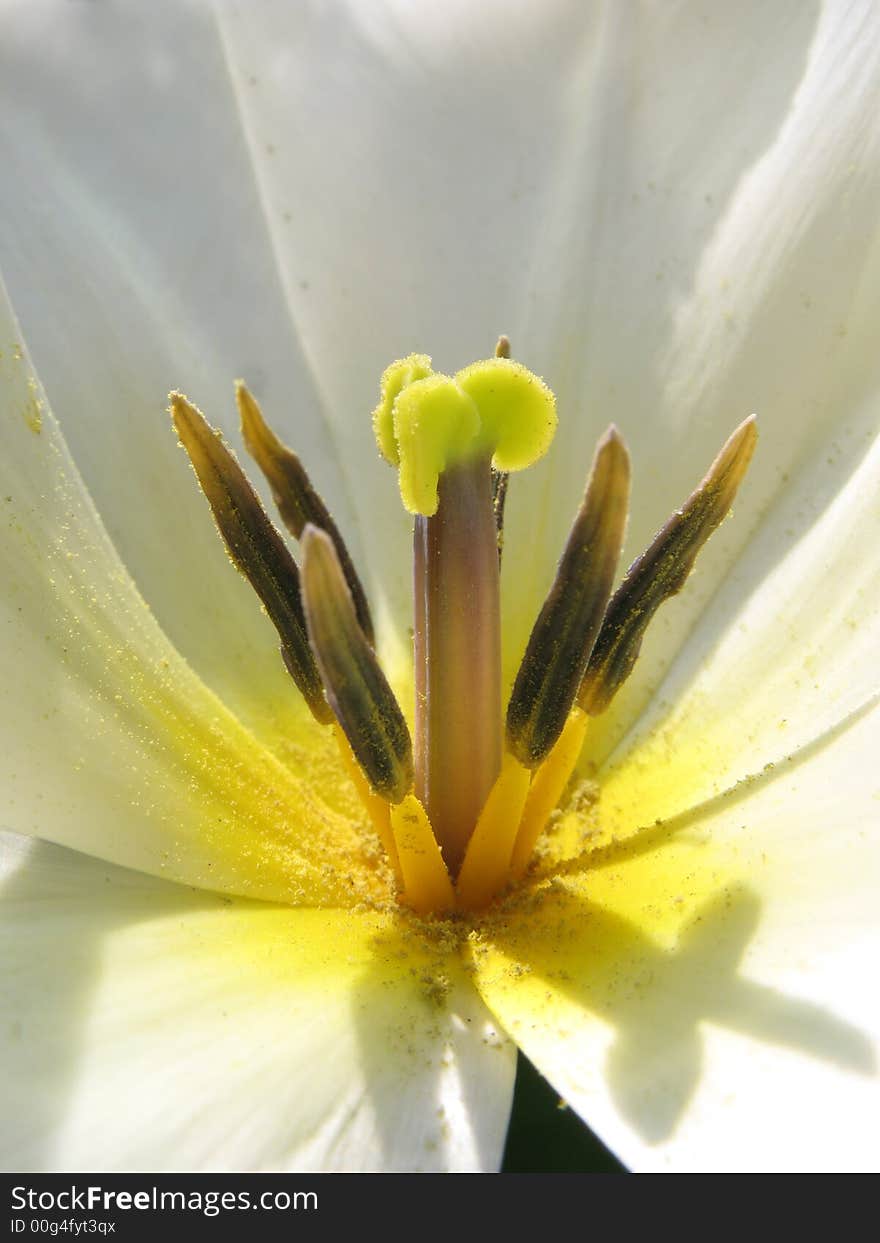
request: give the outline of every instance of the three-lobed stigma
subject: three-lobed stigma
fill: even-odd
[[[645,631],[661,603],[682,588],[704,543],[728,513],[756,445],[755,417],[737,427],[696,489],[612,590],[624,538],[630,491],[630,455],[614,427],[601,438],[553,583],[538,614],[508,701],[502,712],[500,558],[508,474],[540,460],[551,444],[557,423],[555,398],[543,380],[509,357],[509,341],[501,337],[495,355],[448,376],[434,372],[428,355],[412,354],[385,369],[372,422],[381,455],[398,470],[402,504],[413,517],[414,638],[414,735],[379,664],[366,594],[344,540],[296,454],[278,439],[241,381],[236,391],[245,445],[266,477],[283,521],[302,549],[298,567],[233,455],[197,409],[180,394],[170,396],[173,419],[233,563],[250,581],[278,632],[283,660],[319,724],[333,726],[344,764],[387,855],[403,904],[423,916],[484,909],[527,873],[537,842],[578,766],[590,718],[606,710],[635,664]]]
[[[498,356],[472,364],[452,377],[433,372],[428,355],[411,355],[390,365],[383,374],[379,403],[373,413],[373,425],[380,454],[399,470],[400,495],[407,512],[428,517],[437,512],[439,478],[454,467],[486,459],[497,472],[519,471],[531,465],[547,452],[557,428],[555,397],[541,379],[508,357]]]

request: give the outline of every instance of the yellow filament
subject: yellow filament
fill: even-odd
[[[426,812],[414,794],[408,794],[402,802],[390,808],[390,822],[396,844],[402,875],[403,890],[402,901],[418,913],[423,914],[453,910],[455,906],[455,895],[449,875]]]
[[[508,881],[511,857],[531,778],[531,772],[508,752],[503,758],[501,771],[489,794],[468,845],[456,886],[459,907],[469,910],[478,910],[486,906]]]
[[[334,722],[333,730],[344,765],[349,776],[377,834],[388,856],[398,882],[403,885],[403,877],[390,818],[390,804],[372,790],[354,756],[343,730]]]
[[[581,751],[589,718],[580,708],[576,707],[570,713],[560,736],[542,765],[537,769],[529,789],[511,860],[511,879],[518,879],[524,874],[539,836],[545,827],[549,817],[559,801],[573,772]]]

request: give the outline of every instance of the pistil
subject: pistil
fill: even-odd
[[[555,399],[540,379],[500,351],[494,358],[470,365],[452,377],[432,372],[426,355],[412,355],[386,369],[373,422],[380,451],[398,470],[402,501],[414,518],[415,794],[427,815],[451,876],[457,876],[469,842],[501,769],[502,747],[499,539],[504,490],[501,479],[537,460],[548,449],[556,427]]]
[[[437,512],[430,516],[416,515],[414,524],[415,684],[415,791],[427,812],[451,873],[457,873],[470,837],[500,769],[502,746],[500,597],[497,537],[489,456],[482,455],[474,461],[457,464],[439,476]]]

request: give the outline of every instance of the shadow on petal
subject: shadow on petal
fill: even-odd
[[[55,1146],[64,1124],[86,1041],[93,997],[100,981],[103,948],[108,938],[120,929],[166,916],[217,907],[223,900],[120,869],[42,841],[0,836],[0,844],[20,853],[21,862],[0,889],[0,942],[4,947],[2,1062],[4,1070],[4,1124],[0,1144],[0,1166],[30,1172],[56,1168]],[[106,889],[96,892],[96,879],[105,868]],[[150,1074],[150,1066],[132,1066],[131,1074]],[[131,1128],[137,1127],[138,1119],[130,1118]]]
[[[456,936],[450,954],[401,921],[372,913],[293,908],[221,897],[170,884],[47,844],[10,836],[1,839],[12,872],[2,891],[0,932],[4,949],[2,1051],[5,1111],[0,1136],[0,1167],[21,1170],[345,1170],[495,1168],[500,1162],[513,1087],[515,1050],[493,1027],[460,966]]]
[[[648,1143],[660,1143],[674,1131],[700,1081],[703,1064],[703,1024],[718,1026],[866,1076],[877,1072],[873,1047],[865,1034],[821,1006],[747,979],[740,969],[743,956],[758,927],[762,904],[747,887],[720,888],[697,908],[669,948],[647,935],[637,924],[560,886],[552,886],[535,894],[534,913],[493,928],[493,940],[507,961],[508,990],[518,977],[523,991],[522,1022],[511,1033],[551,1027],[559,1041],[560,1061],[569,1049],[577,1057],[579,1023],[594,1016],[614,1030],[604,1069],[612,1095],[624,1116]],[[507,997],[504,1015],[515,1013],[515,998]]]
[[[819,1006],[747,980],[739,973],[740,960],[758,927],[761,903],[747,889],[730,895],[720,895],[701,909],[684,931],[673,954],[658,955],[649,968],[651,974],[637,998],[621,1004],[615,1017],[619,1032],[608,1058],[607,1069],[613,1092],[623,1113],[632,1119],[649,1142],[659,1142],[671,1134],[699,1080],[702,1057],[700,1026],[703,1022],[724,1026],[767,1043],[779,1045],[866,1075],[876,1072],[873,1048],[864,1034]],[[699,992],[694,997],[693,980],[700,980]]]

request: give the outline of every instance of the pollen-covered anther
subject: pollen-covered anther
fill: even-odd
[[[309,639],[330,706],[374,792],[393,804],[400,803],[413,786],[413,764],[411,738],[403,714],[373,651],[360,626],[349,589],[331,537],[309,523],[303,531],[302,591]]]
[[[551,588],[532,631],[508,704],[506,731],[507,747],[526,768],[536,770],[560,736],[573,704],[609,600],[626,529],[630,482],[630,463],[626,446],[613,426],[598,443],[584,498],[575,518]]]
[[[321,678],[307,639],[305,617],[302,609],[298,569],[280,534],[273,525],[231,451],[225,445],[219,432],[209,425],[200,411],[179,392],[171,392],[170,412],[181,443],[189,457],[233,564],[248,580],[262,602],[279,635],[285,664],[316,719],[328,723],[333,716],[324,697]]]
[[[511,861],[511,877],[516,880],[525,872],[535,845],[554,808],[558,805],[578,762],[590,716],[602,713],[633,669],[646,628],[661,604],[683,587],[701,548],[727,515],[750,462],[758,436],[754,416],[744,421],[728,439],[699,486],[663,527],[645,553],[633,562],[619,587],[610,600],[573,706],[560,736],[534,775],[527,797]]]
[[[266,421],[259,404],[240,379],[235,386],[236,399],[245,446],[268,482],[283,522],[295,539],[301,539],[305,525],[310,524],[326,532],[332,540],[354,603],[360,625],[370,642],[374,643],[374,631],[366,595],[349,552],[335,522],[322,498],[314,487],[298,455],[281,441]]]
[[[449,875],[424,808],[412,792],[414,769],[409,731],[399,705],[359,625],[352,600],[333,542],[326,533],[306,524],[302,540],[303,554],[302,583],[309,638],[341,733],[340,743],[344,757],[354,759],[348,770],[383,843],[401,888],[401,900],[421,915],[454,909],[455,899]]]
[[[702,481],[679,510],[662,527],[647,550],[633,562],[611,600],[587,666],[577,697],[578,704],[591,716],[603,713],[634,667],[646,629],[660,605],[682,589],[704,544],[727,516],[750,463],[757,440],[756,416],[750,416],[733,432],[713,462]]]

